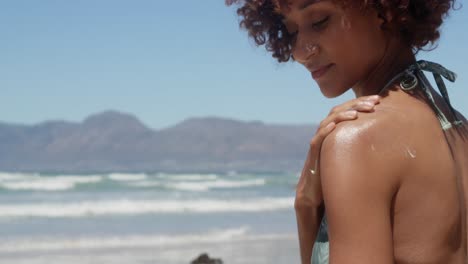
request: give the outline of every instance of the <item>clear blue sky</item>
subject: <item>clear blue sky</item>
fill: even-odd
[[[259,120],[269,123],[317,123],[332,106],[353,97],[351,93],[332,100],[323,97],[305,69],[293,63],[279,64],[261,48],[257,48],[248,40],[245,32],[239,30],[235,9],[224,7],[224,0],[182,1],[140,0],[67,0],[13,0],[0,3],[0,99],[0,121],[31,124],[51,119],[81,121],[88,115],[110,109],[134,114],[150,127],[158,129],[173,125],[189,117],[214,116],[233,118],[243,120]],[[460,74],[457,83],[448,85],[453,104],[464,113],[468,115],[468,39],[467,35],[468,15],[466,8],[452,13],[445,26],[439,48],[429,54],[421,53],[420,57],[438,62]]]

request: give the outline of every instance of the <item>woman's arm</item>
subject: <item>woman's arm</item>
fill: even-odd
[[[330,264],[339,264],[343,263],[354,264],[389,264],[394,263],[391,217],[392,200],[400,183],[400,177],[406,165],[405,155],[393,147],[395,133],[388,133],[388,123],[370,119],[347,123],[338,127],[327,137],[323,143],[321,155],[321,169],[323,193],[328,222],[330,246]]]
[[[299,242],[300,246],[301,262],[310,264],[314,244],[323,214],[323,199],[321,183],[318,164],[319,155],[323,140],[332,132],[336,124],[345,121],[353,120],[357,118],[357,111],[364,112],[372,112],[375,105],[379,103],[380,97],[376,96],[367,96],[354,99],[337,106],[332,109],[327,117],[320,124],[315,135],[311,141],[309,150],[305,162],[296,190],[295,206],[298,229]],[[348,110],[355,110],[354,114]]]
[[[320,179],[319,175],[315,175],[311,174],[310,170],[314,165],[310,164],[314,160],[310,157],[313,155],[312,147],[308,153],[302,173],[303,177],[300,178],[296,192],[295,208],[298,231],[300,251],[301,255],[301,262],[304,263],[310,264],[314,244],[323,214],[323,197],[321,187]]]

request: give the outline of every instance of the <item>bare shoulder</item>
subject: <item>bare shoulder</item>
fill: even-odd
[[[381,111],[373,113],[360,114],[357,120],[341,123],[327,136],[322,145],[320,157],[320,164],[321,176],[328,178],[324,181],[339,183],[337,182],[344,182],[355,183],[360,182],[372,185],[373,190],[379,189],[389,194],[396,190],[401,181],[401,176],[407,162],[405,149],[399,146],[399,142],[405,139],[405,132],[401,128],[407,126],[407,121],[403,118],[395,118],[400,114],[390,111]],[[330,184],[331,188],[336,184]]]
[[[375,155],[383,151],[386,155],[391,154],[386,150],[391,151],[396,141],[400,141],[408,136],[408,128],[412,123],[410,119],[400,112],[386,110],[370,113],[358,113],[358,119],[337,124],[336,128],[326,137],[322,145],[322,149],[321,154],[326,154],[331,151],[335,152],[351,151],[356,153],[366,154],[366,153]]]

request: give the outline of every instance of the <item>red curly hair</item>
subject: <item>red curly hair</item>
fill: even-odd
[[[408,45],[416,53],[429,45],[432,47],[440,37],[440,33],[439,28],[442,23],[444,18],[448,15],[449,10],[453,8],[455,0],[366,0],[362,1],[350,0],[332,0],[343,6],[356,5],[364,9],[371,8],[375,8],[380,15],[391,13],[392,21]],[[292,37],[282,22],[283,18],[278,9],[278,0],[225,0],[227,5],[238,4],[241,6],[237,9],[237,14],[241,17],[240,26],[248,31],[248,35],[254,40],[257,45],[265,45],[265,48],[280,62],[288,62],[292,57]]]

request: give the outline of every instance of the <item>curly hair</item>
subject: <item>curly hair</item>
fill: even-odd
[[[375,8],[382,18],[384,18],[383,14],[391,14],[394,24],[399,31],[403,39],[415,54],[429,45],[429,50],[433,48],[440,36],[439,28],[448,13],[450,9],[454,8],[455,0],[367,0],[363,1],[349,0],[332,0],[343,6],[356,5],[362,9]],[[280,62],[288,62],[292,57],[292,43],[293,37],[288,31],[282,21],[284,17],[280,13],[277,6],[276,0],[225,0],[227,5],[238,4],[241,6],[237,9],[237,13],[240,17],[240,27],[246,29],[249,35],[255,42],[258,46],[265,45],[266,50],[272,53],[272,57],[276,59]]]

